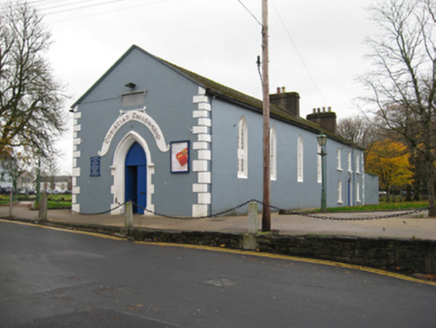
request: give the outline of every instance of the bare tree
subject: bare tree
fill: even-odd
[[[64,130],[65,122],[64,115],[61,110],[63,97],[61,94],[62,88],[59,82],[55,80],[51,69],[45,57],[50,44],[50,35],[43,25],[41,17],[29,5],[25,3],[3,7],[0,13],[0,145],[0,151],[10,153],[18,149],[15,153],[24,156],[24,154],[33,155],[39,148],[45,156],[53,151],[53,140]]]
[[[352,142],[365,149],[369,148],[378,138],[379,130],[376,125],[369,121],[367,117],[360,115],[346,118],[339,120],[337,127],[337,133],[344,138]]]
[[[395,133],[410,149],[419,153],[425,171],[429,200],[429,216],[436,217],[434,182],[435,170],[434,163],[436,159],[435,125],[436,65],[436,49],[434,41],[434,34],[436,26],[435,15],[436,9],[434,0],[386,0],[378,2],[371,9],[373,15],[373,20],[379,27],[380,34],[367,41],[372,51],[370,57],[373,61],[374,69],[365,77],[365,81],[372,91],[374,96],[370,99],[377,107],[377,114],[388,128]]]
[[[60,169],[55,154],[46,157],[42,159],[41,163],[42,169],[41,175],[45,177],[48,185],[45,189],[48,191],[49,190],[53,192],[56,188],[56,179],[60,172]]]

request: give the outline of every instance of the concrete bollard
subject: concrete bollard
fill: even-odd
[[[128,233],[134,226],[133,219],[133,209],[132,202],[126,202],[125,205],[125,228]]]
[[[259,225],[258,224],[258,210],[257,203],[252,201],[249,205],[248,218],[248,233],[244,234],[243,238],[243,249],[248,250],[256,250],[258,246],[257,243],[255,234],[258,232]]]
[[[248,233],[257,233],[259,228],[258,221],[258,207],[256,202],[250,202],[249,206],[248,215]]]
[[[48,210],[47,201],[47,194],[44,190],[41,194],[41,198],[39,206],[38,221],[39,222],[43,221],[47,221],[47,208]]]

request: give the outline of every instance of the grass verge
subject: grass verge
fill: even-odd
[[[327,208],[327,212],[366,212],[381,211],[385,211],[392,210],[390,211],[401,210],[410,210],[428,207],[428,201],[416,201],[414,202],[394,202],[386,203],[386,202],[375,205],[369,205],[346,207],[341,207]],[[320,212],[320,210],[318,209],[312,212]]]

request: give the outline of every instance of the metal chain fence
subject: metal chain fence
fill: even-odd
[[[87,213],[79,212],[72,210],[70,211],[73,213],[81,215],[87,215],[91,216],[98,215],[107,214],[114,210],[115,210],[125,205],[125,203],[122,203],[116,207],[105,211],[94,213]]]
[[[121,203],[123,204],[120,204],[116,207],[111,209],[99,212],[93,213],[88,213],[78,212],[71,209],[71,212],[76,214],[83,215],[90,215],[90,216],[106,214],[121,207],[125,205],[125,203]],[[64,205],[59,202],[59,201],[52,197],[48,197],[47,200],[49,201],[53,201],[59,205],[62,206]]]
[[[206,216],[192,217],[173,216],[164,214],[149,210],[134,202],[132,202],[134,205],[142,209],[147,212],[157,216],[160,216],[168,218],[183,220],[196,220],[203,219],[212,218],[225,215],[226,214],[230,213],[246,205],[255,200],[250,200],[245,202],[244,202],[232,208]]]
[[[263,206],[269,206],[273,210],[280,212],[283,212],[289,215],[298,215],[318,219],[325,220],[348,221],[378,220],[409,215],[423,211],[428,210],[428,208],[420,208],[404,212],[394,213],[379,216],[373,215],[375,216],[355,217],[356,218],[348,217],[338,217],[323,215],[318,215],[302,212],[285,210],[273,205],[262,203],[264,202],[254,199],[252,199],[227,210],[216,213],[210,215],[197,217],[184,217],[167,215],[153,211],[151,211],[134,202],[131,202],[136,206],[151,214],[168,218],[184,220],[194,220],[212,218],[224,215],[232,212],[252,202],[255,202]]]
[[[427,208],[418,208],[420,209],[416,209],[404,212],[387,214],[386,215],[376,216],[354,217],[356,218],[346,217],[337,217],[322,215],[315,215],[307,213],[297,212],[291,211],[293,212],[286,211],[286,214],[293,215],[298,215],[324,220],[329,220],[352,221],[376,220],[377,220],[389,218],[405,216],[405,215],[409,215],[423,211],[429,209]]]
[[[296,215],[318,219],[323,220],[350,221],[357,221],[378,220],[403,216],[418,213],[429,209],[427,208],[419,208],[403,212],[403,211],[393,213],[384,215],[378,215],[359,217],[339,217],[323,215],[319,215],[308,213],[283,209],[270,204],[266,204],[261,201],[255,199],[251,199],[232,208],[212,214],[203,216],[195,217],[173,216],[149,210],[133,201],[129,201],[133,203],[132,204],[153,215],[168,218],[182,220],[198,220],[219,217],[233,212],[247,205],[252,202],[254,202],[263,206],[267,206],[271,208],[271,210],[277,211],[287,215]],[[83,215],[100,215],[109,213],[114,210],[122,207],[126,204],[124,202],[116,207],[108,210],[94,213],[84,213],[71,210],[72,213]],[[63,205],[53,198],[48,198],[48,200],[53,201],[61,205]]]

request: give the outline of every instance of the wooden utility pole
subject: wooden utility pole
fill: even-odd
[[[262,231],[271,231],[271,218],[270,197],[270,124],[269,120],[270,114],[269,87],[269,71],[268,66],[269,62],[268,49],[268,4],[267,0],[262,0],[262,60],[263,104],[263,203],[262,226]]]

